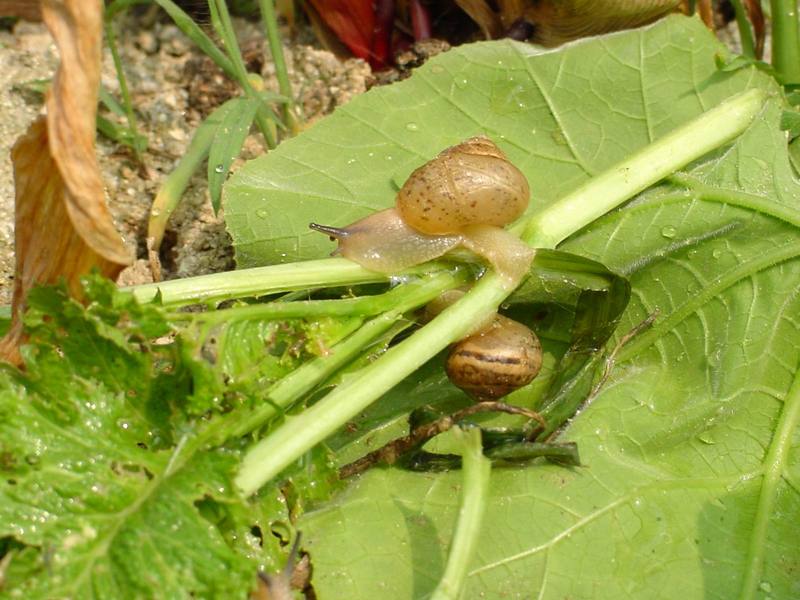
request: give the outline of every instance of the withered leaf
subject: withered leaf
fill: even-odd
[[[131,262],[131,254],[116,230],[104,199],[103,184],[94,146],[97,99],[100,77],[102,33],[102,2],[98,0],[44,0],[41,5],[43,19],[54,38],[62,58],[46,102],[47,116],[38,118],[18,141],[12,151],[16,189],[15,202],[15,241],[16,261],[12,328],[0,342],[0,358],[19,363],[18,346],[22,338],[21,318],[28,290],[35,285],[53,283],[63,279],[74,294],[79,291],[79,277],[95,267],[106,276],[115,277],[123,267]]]

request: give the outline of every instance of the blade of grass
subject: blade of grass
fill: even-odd
[[[134,143],[130,145],[134,153],[137,162],[142,163],[142,150],[136,142],[143,137],[138,132],[136,119],[121,59],[118,51],[113,23],[110,19],[105,18],[103,22],[106,36],[106,40],[111,53],[123,101],[123,106],[128,126],[129,137]]]
[[[255,119],[269,149],[275,148],[277,144],[276,138],[275,123],[285,127],[273,110],[263,99],[254,87],[248,74],[242,58],[235,32],[225,0],[209,0],[209,6],[214,24],[223,40],[224,46],[233,67],[236,79],[248,97],[258,101],[259,105]]]
[[[153,0],[171,17],[176,26],[224,71],[231,79],[236,79],[236,71],[231,61],[197,24],[193,19],[176,4],[171,0]]]
[[[274,4],[273,0],[259,0],[259,6],[271,55],[275,68],[280,93],[290,99],[294,98],[284,57]],[[299,120],[295,112],[295,107],[293,101],[283,106],[283,118],[294,135],[299,131]]]
[[[247,100],[241,98],[232,98],[213,111],[197,129],[186,151],[173,170],[163,182],[152,204],[148,226],[148,238],[152,240],[152,246],[156,251],[160,246],[168,220],[174,211],[187,187],[192,176],[209,154],[212,143],[219,128],[228,113],[236,109],[237,105]]]
[[[208,179],[210,198],[215,213],[220,209],[222,186],[227,177],[231,165],[238,155],[249,132],[258,107],[258,102],[250,98],[243,98],[233,108],[225,113],[220,124],[217,128],[210,149],[208,163]]]

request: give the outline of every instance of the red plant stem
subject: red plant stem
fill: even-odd
[[[395,9],[395,0],[376,0],[374,3],[375,24],[373,32],[372,53],[370,60],[371,65],[375,68],[385,68],[390,65],[391,57],[391,47]]]
[[[411,0],[409,9],[412,23],[413,35],[415,41],[425,40],[432,37],[432,29],[430,15],[426,7],[422,4],[421,0]]]

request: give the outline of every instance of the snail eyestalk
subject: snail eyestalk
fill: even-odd
[[[347,237],[348,233],[347,229],[340,228],[314,223],[310,223],[309,228],[316,231],[329,235],[332,241],[341,239]]]

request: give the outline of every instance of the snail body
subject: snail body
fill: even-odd
[[[530,383],[539,373],[542,363],[542,349],[538,337],[527,327],[521,323],[497,314],[492,323],[480,331],[462,340],[453,346],[447,359],[445,368],[450,381],[478,401],[487,401],[496,400]]]
[[[394,272],[437,258],[458,247],[464,247],[490,263],[500,275],[508,287],[515,287],[526,273],[533,257],[532,249],[502,228],[520,217],[528,206],[530,191],[526,178],[491,140],[481,135],[447,149],[412,173],[397,194],[396,207],[375,213],[344,228],[331,227],[312,223],[310,228],[326,233],[340,243],[336,253],[369,269],[381,272]]]

